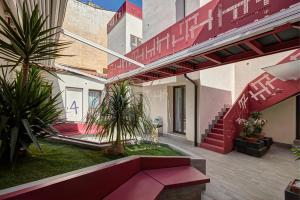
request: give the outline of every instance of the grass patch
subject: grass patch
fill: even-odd
[[[2,189],[45,178],[79,169],[120,158],[120,156],[108,156],[99,151],[84,149],[69,145],[51,143],[42,141],[40,144],[43,152],[40,152],[33,147],[30,148],[31,154],[19,159],[13,169],[12,169],[10,165],[0,165],[0,189]],[[177,156],[181,154],[164,145],[159,145],[142,144],[138,145],[131,145],[126,148],[126,155],[146,155],[169,156]]]

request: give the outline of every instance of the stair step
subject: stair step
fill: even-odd
[[[220,119],[216,122],[219,124],[223,124],[223,119]]]
[[[225,146],[224,145],[224,141],[208,137],[207,136],[204,140],[205,143],[209,143],[209,144],[221,147]]]
[[[224,135],[212,133],[209,133],[207,136],[207,137],[216,139],[220,140],[224,140]]]
[[[214,128],[223,129],[224,125],[223,127],[223,124],[216,123],[214,126]]]
[[[221,134],[223,134],[223,129],[213,128],[212,128],[211,132]]]
[[[217,146],[206,143],[201,143],[200,146],[202,148],[204,148],[215,152],[224,154],[225,153],[224,148]]]

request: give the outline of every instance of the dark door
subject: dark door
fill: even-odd
[[[185,100],[185,86],[175,86],[173,92],[173,124],[173,131],[176,133],[185,134],[186,130],[185,122],[186,120]]]

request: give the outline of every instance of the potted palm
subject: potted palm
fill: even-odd
[[[262,133],[263,128],[266,123],[266,120],[262,118],[262,114],[258,112],[253,112],[248,119],[240,119],[242,118],[237,119],[237,122],[241,129],[240,136],[241,137],[236,138],[235,142],[235,146],[238,152],[240,152],[259,157],[265,154],[265,153],[272,143],[272,139],[270,138],[265,137]]]
[[[141,139],[145,134],[153,133],[153,126],[151,121],[147,115],[145,114],[147,109],[144,102],[142,94],[136,94],[133,90],[128,81],[116,83],[111,85],[106,88],[106,93],[103,100],[97,108],[91,113],[89,113],[86,124],[87,132],[92,128],[96,126],[97,128],[97,134],[101,140],[106,137],[112,145],[107,151],[108,152],[115,155],[124,155],[124,148],[126,143],[129,139],[133,139],[137,140],[140,135]]]

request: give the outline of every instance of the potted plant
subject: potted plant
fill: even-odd
[[[262,118],[262,114],[259,112],[253,112],[248,119],[240,119],[242,118],[237,119],[237,123],[240,125],[241,129],[240,137],[236,138],[235,142],[235,146],[238,152],[240,152],[255,156],[260,157],[266,153],[267,149],[271,146],[272,142],[272,138],[265,137],[262,133],[263,128],[266,123],[266,120]]]
[[[290,182],[285,191],[285,200],[299,200],[300,198],[300,180],[298,179],[294,179],[294,180]],[[300,160],[300,147],[295,147],[291,149],[293,153],[294,153],[296,157],[296,161],[299,160]]]

